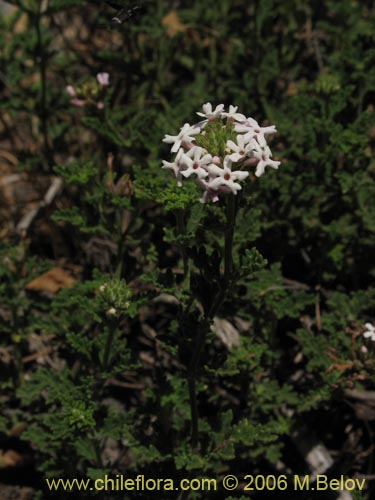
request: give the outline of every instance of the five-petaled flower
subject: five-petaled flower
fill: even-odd
[[[259,177],[264,174],[266,166],[269,166],[277,170],[280,163],[279,161],[275,161],[271,159],[272,154],[270,148],[267,146],[262,147],[254,140],[252,140],[253,152],[253,157],[259,160],[257,164],[255,175]]]
[[[236,132],[244,132],[246,140],[249,141],[254,137],[262,147],[266,146],[267,142],[265,138],[265,134],[272,134],[276,132],[275,126],[263,127],[259,126],[258,122],[252,118],[248,117],[244,123],[236,124],[235,129]]]
[[[236,121],[241,123],[246,121],[246,118],[244,114],[238,113],[237,112],[238,107],[236,106],[231,105],[229,106],[229,110],[228,112],[224,112],[223,111],[222,116],[232,121]]]
[[[235,143],[231,140],[228,140],[226,145],[229,150],[235,152],[229,155],[229,156],[233,162],[238,162],[242,160],[247,156],[251,156],[253,145],[251,142],[247,142],[244,135],[237,135],[237,143]]]
[[[170,152],[177,152],[183,143],[190,143],[194,140],[194,136],[200,132],[200,127],[192,126],[187,123],[186,122],[182,128],[181,128],[179,133],[175,136],[168,135],[166,134],[162,142],[173,144]]]
[[[190,149],[187,153],[182,155],[181,160],[181,164],[187,168],[182,171],[182,175],[187,178],[192,174],[196,174],[200,178],[204,178],[208,176],[207,166],[212,163],[212,156],[209,154],[204,154],[202,157],[203,148],[196,146],[194,148]]]
[[[202,106],[203,112],[197,112],[197,115],[203,117],[208,121],[212,121],[222,117],[222,113],[223,115],[224,105],[222,104],[216,106],[215,110],[212,109],[212,105],[211,103],[207,103]]]
[[[238,191],[242,189],[241,185],[236,181],[241,181],[245,179],[250,173],[246,171],[232,171],[232,161],[229,156],[225,156],[223,164],[223,168],[213,164],[208,167],[209,172],[214,178],[208,182],[208,187],[215,191],[219,189],[223,186],[228,188],[233,194],[237,194]]]
[[[182,186],[181,167],[181,158],[184,153],[184,149],[180,148],[177,153],[175,158],[173,162],[168,162],[164,160],[163,161],[162,169],[169,169],[173,171],[176,177],[178,186],[180,187]]]

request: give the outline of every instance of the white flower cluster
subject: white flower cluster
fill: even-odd
[[[236,195],[238,191],[242,189],[240,182],[247,178],[250,173],[243,168],[256,165],[255,175],[259,177],[264,174],[266,166],[277,169],[281,162],[272,160],[272,154],[266,140],[265,135],[276,133],[275,126],[262,127],[252,118],[247,118],[242,114],[237,112],[237,107],[231,105],[226,112],[223,104],[218,105],[214,110],[211,103],[205,103],[202,112],[197,113],[203,120],[193,125],[185,123],[176,136],[166,135],[162,141],[171,145],[171,152],[176,154],[173,162],[163,161],[162,168],[172,170],[176,177],[178,185],[181,186],[183,178],[190,178],[194,173],[194,179],[197,185],[205,191],[200,200],[203,204],[209,200],[214,202],[218,201],[220,193],[232,193]]]

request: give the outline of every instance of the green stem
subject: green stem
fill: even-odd
[[[182,255],[183,261],[184,283],[184,288],[187,289],[190,287],[190,278],[189,259],[187,255],[186,250],[183,244],[181,243],[180,248]],[[186,228],[184,220],[182,211],[178,210],[176,213],[176,223],[178,231],[180,235],[186,235]]]
[[[117,257],[117,262],[116,266],[115,275],[120,280],[123,272],[125,252],[125,248],[124,235],[122,232],[122,226],[121,215],[122,215],[119,209],[116,214],[117,223],[118,231]]]
[[[233,264],[232,252],[234,231],[236,214],[235,200],[233,195],[232,197],[231,195],[227,197],[227,203],[226,208],[227,218],[225,232],[224,262],[224,273],[222,287],[224,289],[226,289],[229,283],[231,275]]]
[[[227,218],[226,223],[224,241],[224,270],[223,277],[220,288],[207,314],[207,317],[210,321],[215,316],[225,298],[230,285],[230,283],[233,265],[233,240],[236,216],[236,206],[234,196],[227,196],[226,213]]]
[[[187,380],[188,384],[191,419],[191,445],[194,452],[198,452],[198,434],[199,430],[198,425],[198,417],[199,419],[196,392],[197,365],[196,360],[200,357],[201,346],[199,349],[199,353],[193,354],[191,364],[187,371]],[[190,272],[189,259],[185,248],[183,244],[179,244],[183,260],[184,285],[184,289],[187,290],[190,288]],[[179,235],[186,235],[186,228],[182,210],[178,210],[175,215],[177,228]],[[191,306],[192,301],[191,300],[186,307],[184,312],[186,316]]]
[[[121,239],[118,245],[118,255],[117,264],[115,272],[115,276],[120,280],[123,272],[123,262],[125,253],[125,249],[123,240]]]
[[[227,293],[230,283],[233,264],[233,259],[232,255],[233,247],[233,241],[236,213],[235,200],[233,196],[228,196],[227,200],[226,211],[227,218],[226,223],[224,241],[224,272],[222,281],[219,292],[214,299],[201,328],[197,333],[195,347],[189,367],[188,372],[188,378],[189,396],[191,412],[191,443],[193,451],[197,451],[199,444],[198,438],[199,432],[199,418],[197,405],[196,388],[196,383],[200,362],[206,339],[210,329],[211,322],[221,305]]]
[[[188,375],[188,381],[189,395],[191,415],[191,445],[194,452],[198,452],[198,434],[199,430],[198,425],[198,412],[196,392],[196,379],[195,374],[190,374],[192,375]]]
[[[199,434],[199,417],[197,403],[196,388],[196,384],[200,361],[202,352],[205,344],[205,340],[209,331],[209,324],[205,320],[201,329],[198,329],[195,347],[188,369],[187,374],[189,393],[189,398],[191,414],[191,445],[194,452],[198,452],[199,444],[198,436]]]
[[[41,131],[43,137],[44,149],[50,167],[53,165],[53,159],[52,152],[49,144],[48,131],[48,119],[47,96],[47,79],[46,77],[47,61],[45,49],[43,41],[41,24],[43,13],[41,12],[42,2],[38,2],[38,9],[35,18],[35,24],[37,39],[37,49],[39,56],[39,66],[41,87],[40,98],[40,109]]]
[[[106,371],[107,370],[109,366],[109,361],[110,353],[115,334],[116,330],[115,325],[111,320],[111,324],[110,324],[106,342],[104,354],[103,359],[103,367]]]
[[[117,145],[120,145],[118,146],[126,148],[128,147],[128,143],[124,140],[117,130],[117,129],[113,124],[106,112],[105,117],[105,121],[107,126],[111,131],[115,137],[118,142]]]

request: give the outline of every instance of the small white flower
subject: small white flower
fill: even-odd
[[[190,143],[196,138],[192,137],[200,132],[200,128],[196,126],[192,126],[186,122],[180,130],[179,134],[175,136],[168,135],[166,134],[162,142],[173,144],[172,149],[171,147],[171,152],[177,152],[179,149],[182,143]]]
[[[363,335],[366,338],[370,339],[370,340],[375,342],[375,327],[371,323],[367,323],[365,324],[366,330]]]
[[[209,121],[215,120],[221,117],[224,109],[224,104],[219,104],[221,105],[216,106],[215,110],[212,109],[212,105],[211,103],[207,103],[202,106],[203,112],[197,112],[198,115],[205,118]]]
[[[242,189],[241,185],[234,181],[241,181],[245,179],[249,174],[249,172],[241,171],[232,171],[231,169],[232,161],[229,156],[225,156],[223,164],[223,168],[213,164],[207,167],[210,174],[216,177],[208,182],[208,186],[210,189],[217,190],[221,187],[227,187],[233,194],[237,194],[238,191]]]
[[[236,106],[230,105],[229,108],[229,112],[224,112],[223,111],[222,116],[225,117],[230,120],[240,122],[245,122],[246,120],[246,118],[244,114],[238,113],[237,112],[238,107]]]
[[[247,156],[251,155],[252,149],[252,144],[247,142],[244,135],[237,135],[237,144],[230,140],[227,141],[226,145],[229,150],[234,151],[234,153],[229,155],[230,159],[234,162],[238,162],[243,159]]]
[[[264,136],[266,134],[272,134],[276,132],[276,128],[274,125],[266,127],[261,127],[255,119],[248,117],[245,123],[236,124],[234,128],[236,132],[245,133],[246,140],[249,141],[254,138],[255,138],[262,147],[266,146],[267,142]]]
[[[99,291],[102,293],[106,290],[107,286],[107,284],[104,284],[99,287]]]
[[[115,316],[117,314],[117,310],[113,307],[111,307],[111,308],[107,310],[107,315],[111,316]]]
[[[192,174],[196,174],[200,178],[204,178],[208,176],[207,167],[212,161],[212,157],[210,154],[206,154],[202,155],[203,148],[197,146],[189,150],[187,154],[183,154],[181,158],[181,164],[187,168],[182,171],[182,175],[187,178]]]
[[[182,167],[180,162],[182,156],[184,152],[182,148],[180,148],[177,153],[175,158],[173,162],[168,162],[164,160],[163,161],[162,169],[169,169],[173,171],[176,177],[178,186],[180,187],[182,186],[181,167]]]
[[[275,161],[271,159],[272,155],[270,148],[268,146],[262,147],[253,139],[251,143],[252,145],[253,157],[259,160],[257,164],[255,175],[259,177],[264,174],[266,166],[269,166],[277,170],[281,162]]]

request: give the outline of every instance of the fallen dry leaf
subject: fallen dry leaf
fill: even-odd
[[[73,278],[62,269],[60,268],[53,268],[33,280],[26,285],[26,290],[32,291],[36,291],[45,292],[53,294],[57,293],[60,289],[71,286],[76,280]]]
[[[9,152],[4,150],[0,150],[0,160],[4,160],[11,165],[16,166],[18,165],[18,160],[13,154]],[[4,162],[0,161],[1,171],[3,174],[3,163]]]
[[[8,450],[4,452],[0,449],[0,468],[11,467],[17,466],[19,464],[23,461],[23,457],[19,454],[13,450]]]
[[[182,23],[181,23],[180,19],[175,11],[171,11],[165,16],[164,17],[161,22],[164,27],[166,28],[166,32],[169,37],[174,37],[177,33],[181,32],[185,32],[187,30],[187,26]]]
[[[13,428],[8,431],[7,435],[10,437],[17,437],[19,436],[27,429],[28,425],[26,422],[20,422],[13,426]]]

